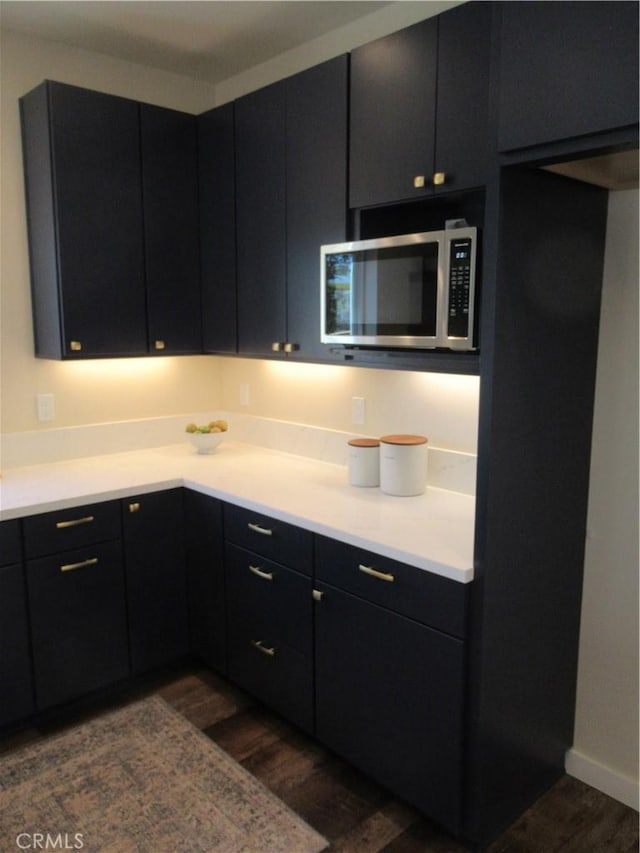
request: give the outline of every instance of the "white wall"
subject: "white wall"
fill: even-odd
[[[638,310],[638,190],[610,194],[597,375],[588,518],[589,531],[586,551],[574,750],[569,754],[569,771],[638,809],[638,693],[639,689],[638,624],[638,387],[639,383]]]

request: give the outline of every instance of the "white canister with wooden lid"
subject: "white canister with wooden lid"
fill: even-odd
[[[407,496],[421,495],[425,492],[427,477],[427,438],[419,435],[384,435],[380,440],[380,489],[388,495]]]
[[[379,485],[380,466],[379,459],[379,451],[380,443],[377,439],[363,438],[349,440],[349,453],[348,464],[350,485],[364,487],[375,487]]]

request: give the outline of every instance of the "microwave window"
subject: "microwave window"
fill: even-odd
[[[403,246],[365,250],[350,253],[326,255],[326,328],[328,334],[351,336],[432,336],[436,334],[438,291],[438,244],[434,242]]]

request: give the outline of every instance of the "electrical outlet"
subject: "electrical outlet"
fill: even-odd
[[[365,414],[366,402],[364,397],[352,397],[352,423],[358,425],[364,425],[365,421]]]
[[[55,402],[53,394],[48,393],[46,394],[40,394],[36,395],[37,415],[39,421],[50,421],[54,419],[55,415]]]
[[[250,392],[249,385],[245,383],[241,383],[239,387],[239,399],[240,405],[245,406],[249,406],[250,398]]]

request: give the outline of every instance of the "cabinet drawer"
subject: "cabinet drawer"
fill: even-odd
[[[22,549],[20,535],[19,520],[11,520],[0,523],[0,566],[5,566],[21,562],[22,558]]]
[[[313,731],[313,672],[312,659],[302,655],[290,647],[267,634],[258,634],[246,627],[231,622],[229,633],[229,651],[228,672],[231,679],[298,726],[309,732]]]
[[[119,504],[118,500],[52,512],[30,517],[24,520],[25,551],[27,559],[77,548],[94,543],[120,538],[121,533]]]
[[[427,625],[459,637],[465,637],[466,631],[468,586],[433,574],[428,572],[322,536],[315,536],[316,578]]]
[[[244,626],[257,636],[267,635],[279,643],[283,643],[301,654],[310,656],[312,651],[312,583],[310,578],[236,546],[226,543],[226,579],[230,624]]]
[[[39,709],[65,702],[129,675],[128,639],[124,575],[120,541],[111,541],[27,562],[28,599],[31,618],[31,632],[37,704]]]
[[[225,538],[231,542],[308,575],[312,574],[313,538],[311,532],[290,524],[226,503],[224,514]]]

